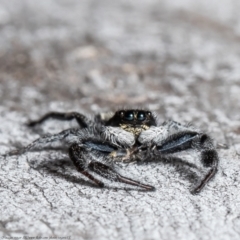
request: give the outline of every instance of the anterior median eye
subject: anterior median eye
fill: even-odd
[[[127,111],[126,113],[125,111],[124,119],[128,121],[130,121],[134,120],[134,115],[132,111]]]
[[[137,116],[137,120],[142,121],[144,121],[146,118],[145,112],[138,112]]]

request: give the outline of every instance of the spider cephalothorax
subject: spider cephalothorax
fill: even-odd
[[[169,121],[159,124],[151,111],[135,109],[129,110],[119,110],[114,113],[98,114],[92,120],[82,114],[75,112],[64,113],[52,112],[47,114],[37,121],[33,121],[28,124],[31,127],[41,123],[50,118],[62,120],[70,120],[74,119],[79,123],[79,128],[74,128],[63,131],[57,134],[49,135],[37,139],[26,147],[16,151],[11,152],[10,154],[19,154],[31,151],[37,151],[51,149],[68,151],[70,157],[78,171],[87,177],[100,187],[104,187],[104,183],[91,173],[94,173],[109,180],[139,187],[146,190],[154,190],[153,186],[147,185],[121,175],[114,169],[113,161],[146,161],[166,159],[174,153],[191,149],[195,149],[200,155],[200,162],[207,172],[194,188],[192,193],[199,193],[203,188],[213,177],[217,171],[218,161],[218,155],[211,139],[208,135],[200,132],[188,125],[183,125],[173,121]]]

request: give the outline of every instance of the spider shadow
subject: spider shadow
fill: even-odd
[[[80,184],[85,186],[89,186],[93,187],[98,188],[96,185],[80,177],[75,176],[70,174],[69,172],[70,170],[75,171],[76,171],[76,169],[69,159],[64,158],[62,159],[52,159],[48,161],[44,161],[40,163],[37,164],[37,166],[31,166],[31,162],[32,163],[35,161],[33,160],[29,162],[31,167],[35,170],[44,172],[50,175],[61,179],[65,179],[66,181],[71,182],[75,184]]]
[[[173,166],[180,176],[181,178],[186,180],[193,184],[195,184],[200,180],[198,175],[197,172],[199,172],[199,168],[194,164],[182,159],[182,158],[177,157],[173,156],[160,156],[157,158],[145,161],[141,161],[137,163],[141,165],[141,164],[158,163],[162,163],[165,165],[169,165]]]
[[[36,164],[35,162],[34,160],[29,161],[29,164],[34,170],[41,171],[53,176],[61,179],[65,179],[67,181],[75,184],[79,184],[85,186],[100,189],[97,185],[91,182],[91,180],[86,180],[82,178],[81,179],[81,174],[79,172],[79,176],[70,175],[69,171],[71,170],[75,172],[78,172],[73,164],[69,159],[65,158],[62,159],[52,159],[48,161],[45,161]],[[113,186],[105,185],[103,189],[113,190],[138,191],[142,192],[146,192],[149,190],[138,189],[140,188],[134,187],[123,187]],[[31,166],[32,165],[36,165],[37,166]]]

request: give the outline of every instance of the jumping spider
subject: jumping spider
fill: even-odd
[[[72,128],[59,133],[42,137],[36,140],[26,147],[16,151],[12,154],[19,154],[31,151],[47,150],[51,149],[68,151],[70,159],[71,159],[78,171],[94,182],[98,187],[104,187],[103,182],[96,178],[93,173],[109,180],[139,187],[145,190],[154,190],[153,186],[147,185],[121,175],[114,169],[112,162],[117,161],[147,161],[155,158],[159,159],[184,150],[195,149],[200,153],[200,160],[203,166],[209,169],[206,175],[202,178],[200,183],[196,186],[192,192],[194,194],[198,194],[216,173],[219,159],[210,137],[204,133],[198,132],[189,126],[185,126],[173,121],[168,121],[158,125],[156,118],[152,112],[147,110],[132,109],[128,110],[119,110],[114,113],[96,114],[93,120],[88,118],[82,114],[75,112],[64,113],[54,112],[50,112],[37,121],[32,121],[27,125],[31,127],[41,123],[50,118],[61,120],[70,120],[74,119],[79,123],[79,128]]]

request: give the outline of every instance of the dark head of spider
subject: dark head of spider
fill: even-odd
[[[117,126],[121,127],[126,125],[135,128],[142,128],[144,125],[147,129],[148,128],[151,126],[156,126],[156,121],[153,115],[150,111],[143,110],[139,110],[133,109],[135,110],[120,110],[116,112],[112,118],[108,120],[107,125],[110,126]]]

